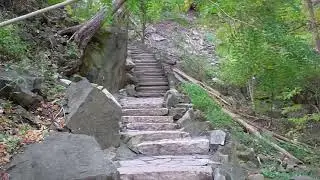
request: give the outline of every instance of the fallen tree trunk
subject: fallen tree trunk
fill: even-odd
[[[222,97],[221,93],[213,89],[207,85],[187,75],[187,74],[180,70],[176,68],[173,68],[173,71],[186,79],[191,82],[195,84],[197,84],[201,86],[203,88],[208,91],[209,94],[217,98],[221,101],[226,105],[231,106],[231,104],[224,99]]]
[[[88,21],[84,23],[70,27],[67,28],[58,32],[57,34],[61,35],[70,34],[68,33],[73,34],[72,38],[75,37],[75,33],[79,33],[79,31],[85,32],[83,31],[85,30],[80,30],[85,26],[89,26],[88,23],[90,23],[90,20],[92,24],[94,18],[96,17],[97,19],[97,15],[100,13],[98,12],[95,16]],[[113,16],[124,4],[127,0],[122,0],[122,1],[118,3],[116,7],[115,7],[111,13],[111,16]],[[106,15],[105,13],[104,15]],[[103,20],[102,18],[101,20]]]
[[[71,40],[73,36],[74,38],[74,40],[80,49],[80,50],[84,50],[88,43],[94,35],[100,28],[101,27],[105,16],[107,11],[106,12],[106,8],[102,8],[97,14],[82,26],[81,27],[70,39]]]
[[[257,129],[253,126],[248,123],[244,120],[238,115],[230,111],[229,109],[222,107],[222,110],[227,114],[235,121],[251,134],[253,135],[264,142],[268,144],[277,150],[285,156],[291,159],[296,163],[300,163],[299,164],[303,163],[303,162],[284,149],[279,146],[278,145],[263,137]],[[187,74],[180,70],[174,67],[173,71],[183,78],[192,83],[200,85],[203,89],[207,91],[207,92],[211,97],[219,102],[219,100],[228,105],[229,103],[227,102],[223,99],[221,94],[207,85],[187,75]]]
[[[0,23],[0,27],[2,27],[16,22],[24,20],[28,18],[34,17],[35,16],[49,11],[55,9],[62,7],[75,2],[79,0],[68,0],[64,1],[64,2],[53,5],[46,8],[41,9],[19,17],[5,21]]]

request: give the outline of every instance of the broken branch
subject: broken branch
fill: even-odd
[[[67,0],[65,1],[64,2],[53,5],[46,8],[41,9],[30,13],[16,18],[5,21],[0,23],[0,27],[2,27],[19,21],[24,20],[28,18],[30,18],[37,15],[47,12],[51,10],[59,8],[75,2],[79,0]]]

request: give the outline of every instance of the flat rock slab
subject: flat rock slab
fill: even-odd
[[[226,134],[224,131],[220,130],[214,130],[210,132],[210,144],[213,145],[223,145],[225,144]]]
[[[121,167],[117,169],[120,173],[120,179],[123,180],[211,180],[213,179],[212,174],[212,168],[209,166],[183,166],[179,167],[173,166],[164,166],[160,167],[146,166],[141,166],[137,167]]]
[[[179,125],[175,123],[130,123],[126,124],[126,129],[131,130],[136,130],[155,131],[172,130],[178,129]]]
[[[10,176],[10,180],[85,180],[89,179],[102,180],[114,180],[118,179],[118,175],[116,167],[109,160],[102,158],[105,156],[99,145],[94,138],[86,135],[73,134],[67,133],[59,133],[55,132],[50,134],[50,136],[46,137],[43,143],[28,145],[24,151],[24,153],[16,155],[10,165],[12,167],[9,171]]]
[[[148,141],[137,144],[132,144],[129,148],[135,152],[140,153],[146,155],[178,155],[199,154],[207,154],[209,151],[209,140],[204,138],[190,139],[192,138],[183,138],[185,139],[181,139],[171,140],[167,139],[156,141]]]
[[[162,108],[163,104],[163,98],[139,98],[131,97],[127,97],[120,100],[120,103],[123,108],[131,109],[146,108]]]
[[[123,116],[122,118],[122,122],[127,123],[173,123],[173,117],[171,116]]]
[[[159,167],[168,166],[172,166],[170,167],[177,166],[177,167],[184,166],[203,166],[214,165],[218,165],[221,163],[214,162],[210,160],[210,156],[204,155],[193,155],[195,156],[189,155],[185,155],[187,156],[149,156],[139,157],[135,159],[131,160],[129,160],[119,161],[120,166],[123,167],[128,167],[149,166]]]
[[[123,109],[122,113],[123,113],[124,116],[164,116],[168,114],[168,109],[166,108],[150,108],[148,109]]]
[[[165,139],[176,139],[189,137],[189,135],[188,133],[176,130],[177,131],[131,131],[123,132],[124,139],[126,139],[131,140],[136,142],[151,141],[155,141]]]

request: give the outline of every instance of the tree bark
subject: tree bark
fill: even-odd
[[[5,21],[1,23],[0,22],[0,27],[3,27],[16,22],[24,20],[28,18],[34,17],[35,16],[49,11],[55,9],[62,7],[75,2],[79,0],[67,0],[61,3],[56,4],[52,6],[50,6],[46,8],[41,9],[36,11],[19,17]]]
[[[312,31],[313,36],[316,46],[317,51],[320,53],[320,37],[318,29],[317,22],[315,17],[314,6],[313,7],[314,2],[311,0],[305,0],[306,6],[308,10],[309,14],[310,22],[311,33]]]
[[[142,14],[141,13],[142,25],[142,38],[141,38],[143,45],[145,42],[145,38],[146,22],[146,4],[145,0],[141,0],[140,3],[141,12]]]

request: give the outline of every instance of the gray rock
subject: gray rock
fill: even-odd
[[[67,79],[60,79],[59,81],[64,85],[67,87],[68,86],[73,82]]]
[[[226,180],[226,177],[220,173],[220,168],[216,168],[214,172],[214,178],[212,179],[217,180]]]
[[[117,147],[120,141],[119,128],[119,123],[121,119],[121,106],[115,99],[106,89],[100,90],[94,87],[86,80],[83,80],[79,82],[71,85],[67,90],[68,108],[69,113],[66,120],[66,125],[73,133],[80,134],[85,134],[89,135],[94,136],[103,149],[113,146]]]
[[[131,57],[127,57],[126,62],[126,70],[129,71],[135,67],[135,63],[133,62]]]
[[[136,77],[133,75],[129,73],[126,73],[126,77],[128,85],[129,84],[134,84],[138,83],[138,81],[137,77]]]
[[[175,120],[178,120],[183,117],[183,116],[187,111],[187,109],[185,108],[173,108],[169,109],[169,114],[167,115],[172,116],[173,116],[174,121]]]
[[[82,57],[82,63],[80,69],[80,74],[85,77],[91,82],[101,85],[106,88],[107,88],[109,92],[113,93],[117,92],[120,88],[125,86],[126,82],[126,69],[127,47],[128,34],[126,30],[118,28],[110,28],[102,30],[95,34],[91,41],[86,48],[84,53]]]
[[[183,116],[183,117],[178,120],[177,123],[182,127],[185,132],[187,132],[193,137],[202,135],[211,130],[212,130],[212,124],[204,119],[199,111],[194,111],[193,109],[189,109]]]
[[[9,70],[2,68],[0,68],[0,98],[5,98],[13,100],[15,103],[20,105],[25,108],[29,108],[38,104],[43,98],[35,93],[33,92],[40,92],[40,87],[43,79],[29,74],[23,73],[19,73],[13,70]]]
[[[154,41],[163,41],[167,39],[162,36],[154,33],[151,35],[151,36]]]
[[[135,96],[136,94],[135,85],[131,84],[130,84],[126,86],[126,91],[128,96]]]
[[[85,180],[89,179],[100,180],[118,180],[119,178],[118,172],[113,164],[105,158],[103,152],[93,137],[82,135],[78,135],[67,133],[51,133],[49,137],[47,137],[43,143],[28,145],[23,154],[16,155],[10,165],[11,169],[7,172],[10,174],[10,179],[15,180]]]
[[[225,145],[226,133],[224,131],[220,130],[214,130],[210,132],[210,144],[213,145]]]
[[[175,89],[171,89],[167,91],[164,97],[165,107],[169,108],[176,107],[174,106],[180,102],[180,93]]]
[[[308,176],[295,176],[291,178],[289,179],[291,180],[314,180],[314,179]]]
[[[247,179],[250,180],[264,180],[264,176],[261,174],[251,174],[253,175],[249,175]]]

